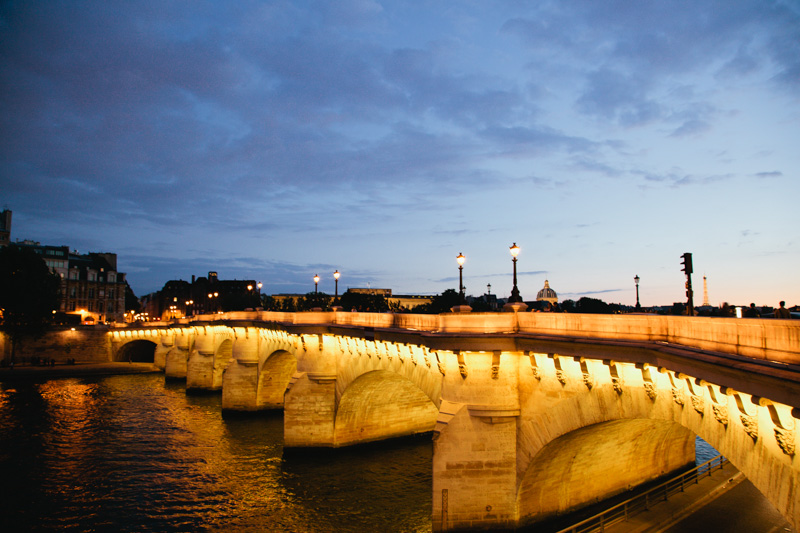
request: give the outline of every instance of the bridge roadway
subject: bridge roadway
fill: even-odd
[[[636,315],[589,315],[529,313],[460,313],[425,315],[328,312],[284,313],[258,311],[199,316],[178,323],[121,329],[109,333],[109,358],[124,361],[133,351],[147,346],[168,377],[186,379],[187,388],[221,390],[224,410],[283,409],[286,447],[337,447],[433,431],[433,530],[438,531],[529,525],[600,501],[693,464],[695,434],[725,455],[795,527],[800,531],[800,460],[796,451],[800,414],[800,322],[788,320],[735,319]]]

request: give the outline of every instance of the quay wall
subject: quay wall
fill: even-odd
[[[53,359],[58,363],[65,363],[70,359],[74,359],[78,362],[111,362],[110,340],[108,334],[109,328],[104,326],[92,325],[90,326],[53,326],[45,334],[38,338],[25,337],[17,344],[15,356],[15,363],[29,362],[32,357],[37,357],[49,360]],[[5,331],[0,331],[0,359],[9,360],[11,356],[11,341],[9,336]]]

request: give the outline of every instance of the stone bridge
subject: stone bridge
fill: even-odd
[[[187,389],[221,390],[224,410],[283,409],[286,447],[337,447],[425,432],[433,433],[433,530],[523,526],[573,511],[694,464],[695,434],[730,459],[796,528],[800,531],[800,460],[797,447],[800,421],[800,321],[651,316],[508,313],[422,315],[250,312],[196,317],[190,322],[110,332],[111,358],[124,361],[133,351],[147,346],[168,377],[186,379]]]

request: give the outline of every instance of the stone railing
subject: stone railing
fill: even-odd
[[[217,321],[244,320],[299,325],[336,325],[368,328],[395,329],[455,335],[510,334],[538,336],[670,343],[700,349],[796,365],[800,363],[800,321],[789,320],[667,316],[657,315],[612,315],[557,313],[449,313],[436,315],[346,312],[339,311],[321,312],[297,312],[244,311],[194,316],[191,321]]]

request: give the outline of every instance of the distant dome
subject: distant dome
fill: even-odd
[[[548,280],[545,280],[544,288],[538,292],[536,300],[539,301],[547,301],[554,304],[558,302],[558,297],[555,291],[550,288]]]

